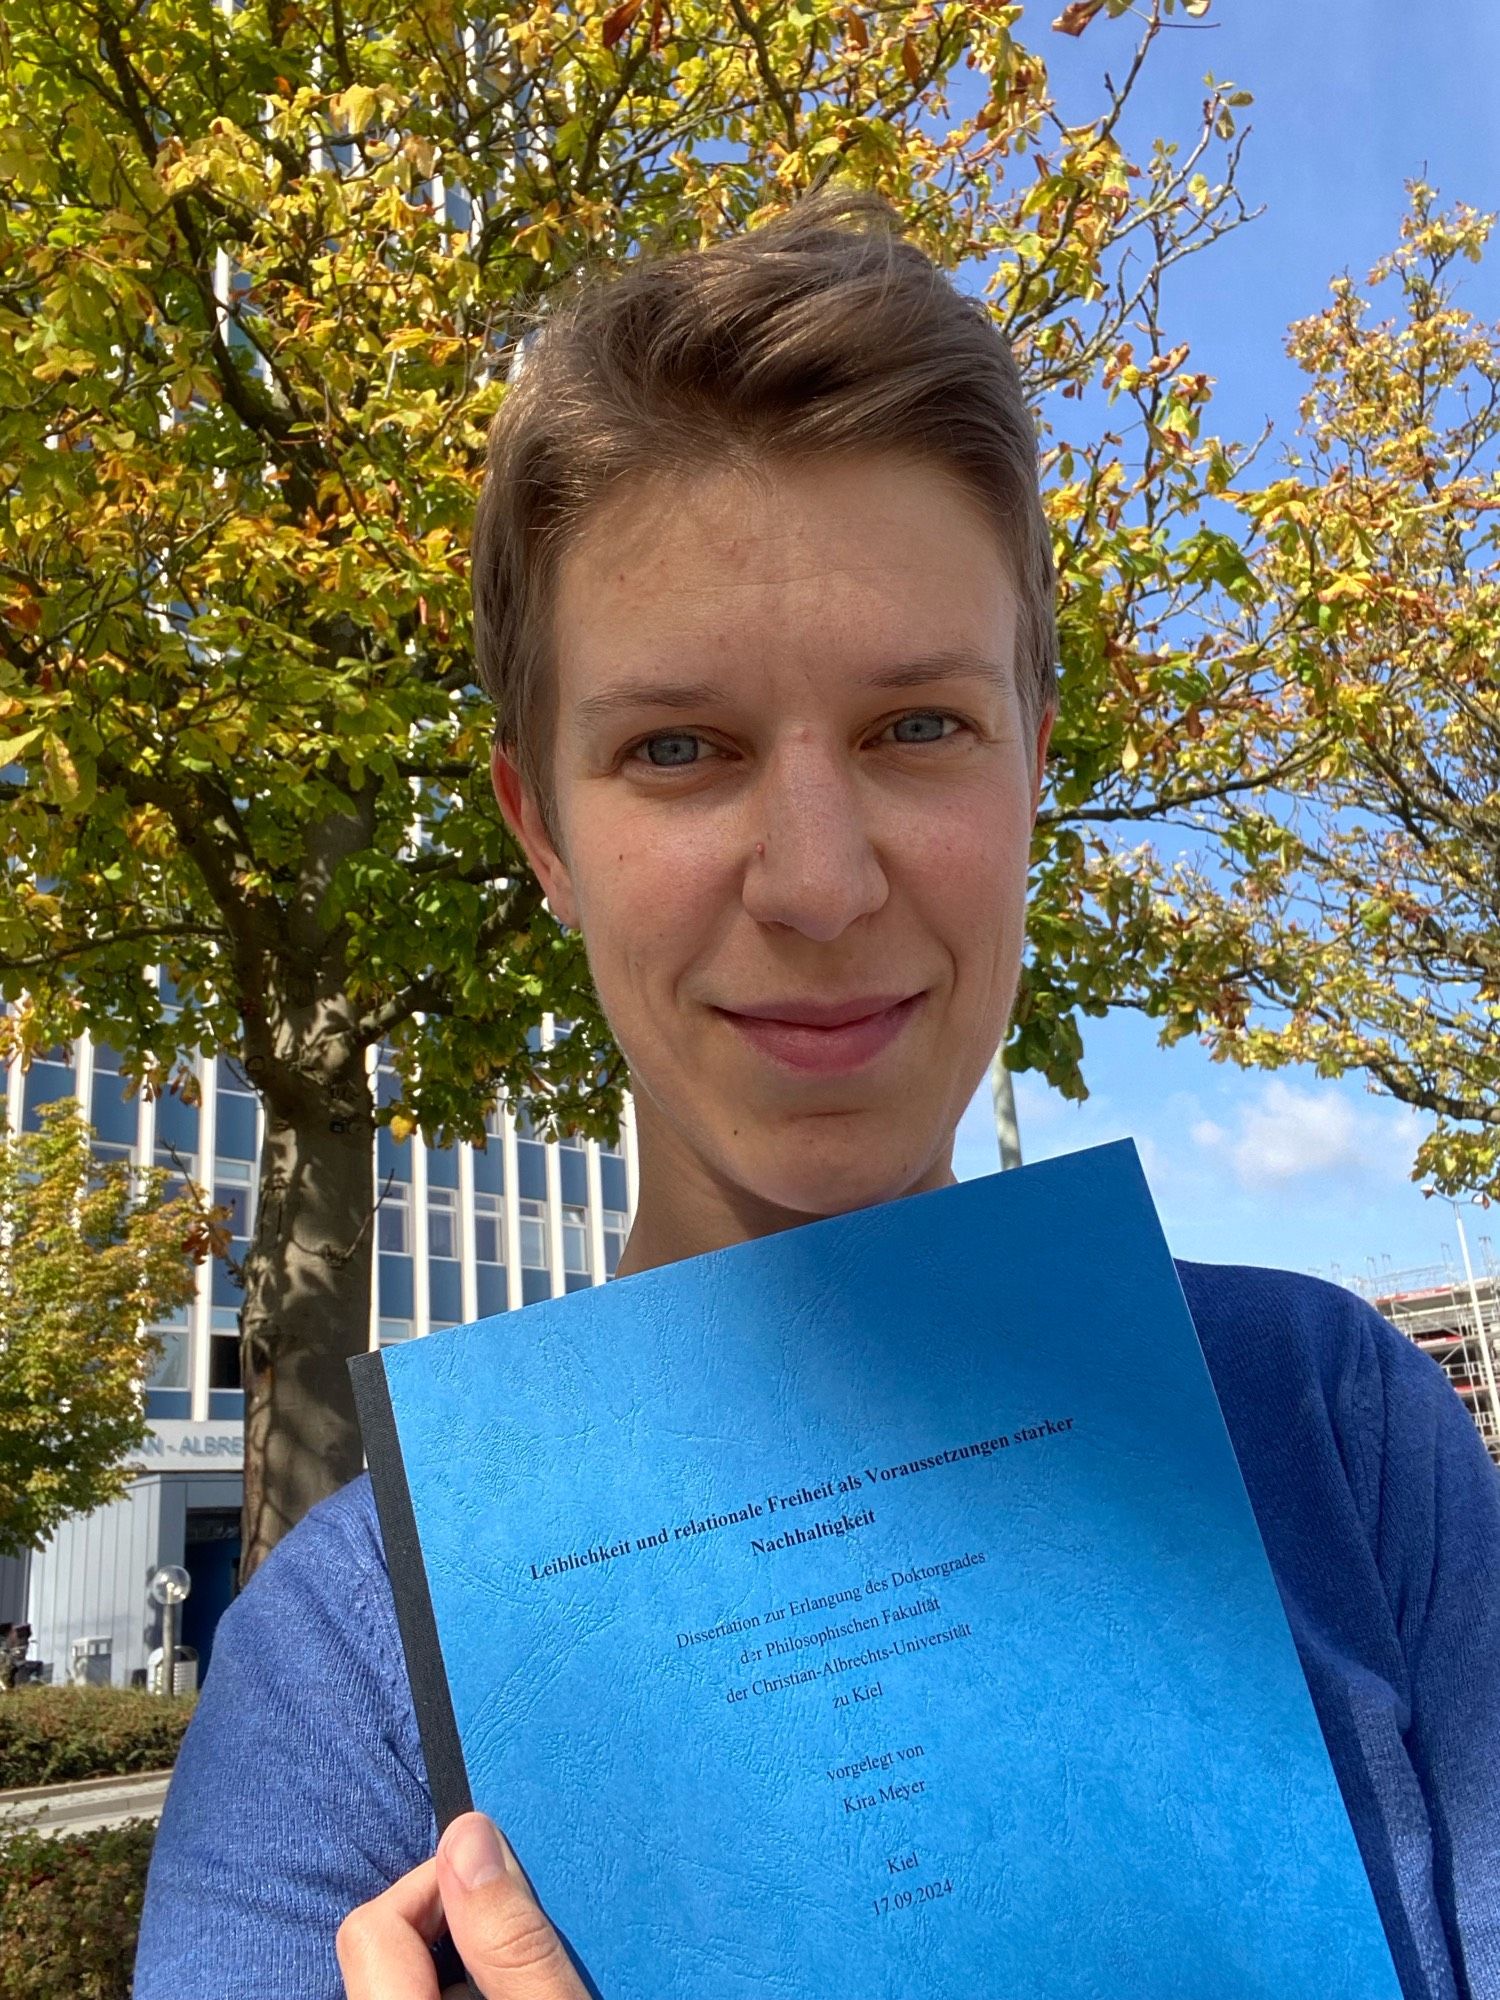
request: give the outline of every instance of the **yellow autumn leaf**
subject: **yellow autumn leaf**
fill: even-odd
[[[68,746],[58,737],[47,737],[43,750],[43,764],[54,795],[65,803],[74,803],[81,793],[82,787],[78,771]]]
[[[330,99],[330,108],[343,123],[351,136],[361,133],[366,129],[378,101],[378,93],[371,86],[355,84]]]

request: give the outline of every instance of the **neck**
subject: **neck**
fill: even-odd
[[[734,1182],[692,1152],[678,1132],[655,1115],[647,1099],[636,1096],[639,1185],[636,1214],[615,1275],[623,1277],[796,1227],[839,1211],[831,1209],[806,1212],[777,1205]],[[885,1199],[926,1191],[954,1183],[951,1136],[938,1155]]]

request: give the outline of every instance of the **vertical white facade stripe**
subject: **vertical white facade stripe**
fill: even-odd
[[[431,1321],[428,1253],[429,1249],[427,1148],[419,1133],[414,1133],[410,1140],[412,1177],[410,1185],[409,1244],[412,1261],[413,1298],[413,1328],[424,1330],[430,1327]]]
[[[479,1316],[478,1307],[474,1199],[473,1148],[461,1144],[457,1149],[458,1157],[459,1246],[462,1318],[470,1323]]]
[[[191,1310],[189,1377],[192,1420],[203,1422],[209,1417],[212,1290],[215,1261],[208,1257],[198,1267],[195,1295]],[[200,1083],[198,1177],[211,1208],[215,1200],[217,1141],[217,1073],[213,1056],[198,1056],[194,1065]]]
[[[507,1102],[503,1115],[504,1183],[503,1215],[505,1231],[508,1309],[515,1310],[523,1303],[520,1246],[517,1137],[513,1110]]]
[[[591,1140],[586,1144],[588,1252],[589,1265],[593,1283],[597,1285],[604,1282],[608,1274],[605,1268],[602,1208],[602,1179],[598,1142]]]

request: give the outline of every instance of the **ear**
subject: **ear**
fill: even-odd
[[[492,784],[504,819],[524,851],[552,911],[563,924],[575,929],[579,923],[570,873],[548,829],[536,795],[526,783],[512,754],[501,744],[494,745],[491,757]]]
[[[1046,762],[1051,735],[1057,718],[1057,707],[1054,702],[1043,712],[1038,728],[1032,772],[1032,799],[1031,818],[1034,825],[1039,810],[1041,794],[1045,781]]]

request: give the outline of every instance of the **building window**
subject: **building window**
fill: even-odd
[[[375,1081],[376,1104],[381,1108],[397,1103],[401,1100],[404,1086],[395,1064],[393,1051],[386,1043],[379,1048]]]
[[[200,1146],[200,1116],[198,1104],[189,1103],[178,1089],[162,1090],[155,1100],[155,1156],[157,1163],[169,1167],[175,1164],[174,1155],[186,1160],[197,1156]],[[196,1079],[196,1066],[190,1071]]]
[[[147,1378],[147,1387],[155,1389],[186,1389],[188,1385],[189,1351],[189,1336],[188,1313],[184,1306],[177,1324],[159,1322],[150,1330],[160,1336],[162,1343],[160,1360]]]
[[[519,1205],[519,1223],[521,1262],[524,1269],[545,1270],[549,1268],[546,1211],[544,1202],[522,1199]]]
[[[410,1192],[407,1184],[396,1182],[385,1188],[381,1195],[378,1211],[378,1248],[385,1253],[405,1255],[410,1253]]]
[[[121,1056],[108,1042],[96,1041],[94,1045],[94,1066],[90,1120],[99,1139],[112,1147],[124,1146],[127,1151],[133,1149],[137,1137],[138,1103],[134,1095],[127,1095],[121,1071]]]
[[[236,1390],[242,1387],[238,1312],[232,1308],[214,1307],[211,1312],[210,1363],[209,1384],[210,1390]]]
[[[565,1205],[562,1210],[562,1231],[564,1271],[571,1274],[588,1274],[590,1269],[587,1214],[585,1208]]]
[[[166,1174],[163,1190],[163,1201],[187,1200],[189,1196],[189,1180],[197,1182],[198,1164],[196,1154],[178,1154],[175,1160],[165,1154],[159,1146],[156,1155],[156,1166]]]
[[[432,1259],[456,1259],[458,1255],[458,1197],[455,1189],[430,1186],[427,1193],[428,1250]]]
[[[473,1196],[475,1256],[477,1263],[496,1266],[505,1264],[505,1245],[503,1204],[500,1195],[477,1190]]]
[[[28,1132],[41,1131],[40,1107],[63,1098],[77,1096],[77,1082],[71,1045],[58,1045],[35,1059],[23,1082],[24,1098],[22,1129]]]
[[[243,1073],[235,1063],[221,1055],[216,1060],[216,1151],[227,1158],[253,1161],[258,1151],[256,1094]]]
[[[381,1347],[409,1340],[413,1337],[414,1329],[413,1322],[409,1319],[381,1318],[378,1322],[378,1342]]]
[[[607,1209],[602,1212],[604,1262],[607,1276],[613,1277],[618,1267],[628,1231],[628,1216],[624,1211]]]
[[[231,1211],[226,1223],[236,1246],[248,1247],[252,1234],[254,1168],[251,1162],[218,1158],[215,1163],[213,1205],[227,1208]],[[236,1261],[243,1261],[237,1250]]]

